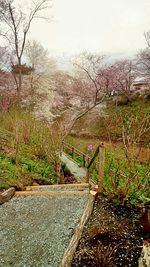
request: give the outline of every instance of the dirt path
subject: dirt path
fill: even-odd
[[[69,195],[60,194],[51,196],[52,195],[36,195],[20,196],[12,198],[11,200],[0,207],[0,237],[1,241],[0,262],[0,266],[7,267],[11,266],[18,267],[58,267],[69,243],[74,230],[80,219],[83,213],[85,205],[88,199],[88,194],[87,189],[84,190],[82,195],[73,194]],[[73,188],[76,192],[78,189]]]

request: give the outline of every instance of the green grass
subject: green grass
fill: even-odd
[[[56,183],[56,180],[57,176],[52,165],[44,160],[33,160],[29,158],[24,158],[22,157],[19,163],[20,164],[15,164],[14,158],[5,157],[1,156],[0,159],[0,189],[6,189],[10,187],[11,186],[13,186],[19,189],[23,189],[24,186],[32,184],[33,179],[34,180],[38,181],[43,184],[52,184]]]
[[[38,121],[32,117],[30,113],[24,110],[14,108],[8,112],[0,112],[0,118],[1,122],[0,129],[0,189],[6,189],[13,186],[19,189],[23,189],[25,185],[30,185],[34,180],[39,182],[41,184],[52,184],[57,183],[57,179],[56,166],[60,159],[58,158],[60,146],[59,134],[56,134],[56,129],[51,129],[43,122]],[[55,131],[55,136],[53,132],[53,131]]]

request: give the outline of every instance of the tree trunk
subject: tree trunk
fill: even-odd
[[[20,105],[21,96],[22,82],[22,75],[21,64],[19,64],[19,72],[18,81],[19,79],[18,83],[17,94],[18,102]]]

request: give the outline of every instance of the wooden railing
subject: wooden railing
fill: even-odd
[[[86,178],[86,182],[89,183],[91,179],[91,168],[94,163],[95,165],[94,167],[97,172],[98,175],[96,176],[98,177],[97,182],[98,188],[100,192],[102,189],[103,180],[104,174],[105,154],[105,147],[103,143],[102,143],[97,147],[93,156],[94,157],[91,157],[88,155],[80,151],[71,145],[67,143],[63,143],[63,151],[67,154],[75,161],[81,166],[86,168],[87,170]],[[98,159],[98,160],[95,159],[99,158]]]
[[[79,164],[80,164],[80,166],[88,168],[86,167],[88,166],[90,161],[91,161],[91,157],[88,155],[80,151],[71,145],[67,143],[63,143],[63,151],[67,154],[75,161]]]
[[[99,153],[99,145],[95,151],[94,155],[91,159],[87,167],[86,181],[87,182],[89,182],[90,176],[90,169],[94,162]]]
[[[101,192],[102,190],[103,180],[104,176],[104,172],[105,158],[105,148],[104,143],[101,143],[97,148],[95,151],[94,155],[89,163],[89,164],[87,167],[86,183],[87,181],[89,184],[90,178],[90,169],[95,160],[98,155],[99,155],[98,160],[99,158],[98,163],[98,177],[97,175],[98,179],[97,178],[98,191]]]

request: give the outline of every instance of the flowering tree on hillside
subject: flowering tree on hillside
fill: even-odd
[[[136,69],[136,65],[130,60],[118,60],[120,61],[116,61],[113,65],[112,64],[109,68],[111,75],[111,84],[114,91],[118,94],[122,94],[125,95],[130,101],[131,93],[131,86],[134,80],[137,75]]]
[[[102,74],[101,70],[105,70],[103,69],[107,67],[106,66],[105,56],[96,54],[92,54],[86,52],[81,54],[74,59],[73,63],[75,70],[72,85],[74,95],[78,94],[79,98],[80,96],[81,103],[80,107],[75,110],[70,114],[69,115],[69,119],[65,122],[64,137],[66,137],[73,127],[77,120],[81,118],[95,107],[101,104],[106,99],[108,95],[108,91],[104,89],[104,82],[102,79]]]

